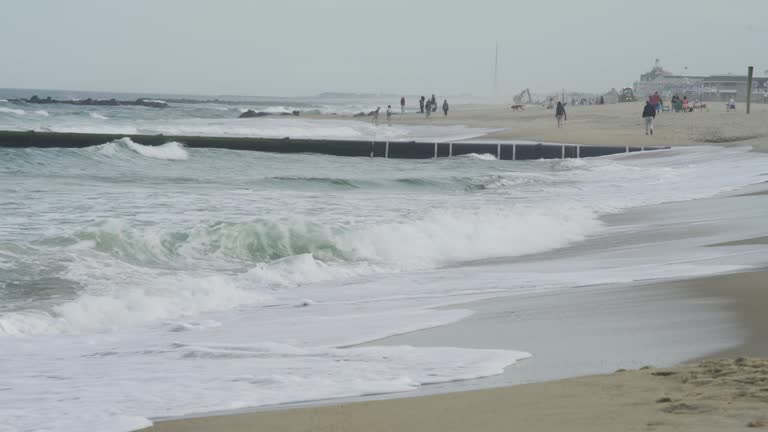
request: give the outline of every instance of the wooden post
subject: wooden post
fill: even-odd
[[[750,115],[751,105],[751,100],[753,80],[753,66],[749,66],[748,69],[747,93],[746,106],[746,113]]]

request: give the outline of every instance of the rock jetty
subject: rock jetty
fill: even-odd
[[[113,99],[92,99],[92,98],[72,100],[60,100],[54,99],[49,96],[45,98],[41,98],[35,95],[30,98],[11,99],[10,102],[32,104],[65,104],[87,106],[141,106],[153,108],[168,108],[169,106],[165,101],[142,98],[130,101],[124,101]]]

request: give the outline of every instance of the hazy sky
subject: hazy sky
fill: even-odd
[[[491,93],[495,43],[500,45],[500,88],[508,94],[526,87],[540,93],[560,89],[598,91],[630,85],[659,58],[667,69],[681,74],[687,65],[689,74],[744,73],[748,64],[753,64],[760,76],[768,66],[768,0],[535,0],[376,0],[208,0],[0,0],[0,87],[260,95],[309,95],[324,91],[407,93]]]

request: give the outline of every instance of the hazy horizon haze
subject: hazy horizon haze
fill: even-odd
[[[398,0],[375,4],[342,0],[319,2],[304,0],[266,3],[238,0],[216,2],[171,0],[163,1],[30,0],[22,3],[4,0],[4,13],[0,18],[0,37],[5,43],[0,88],[22,88],[215,95],[301,96],[327,92],[363,92],[401,94],[423,93],[492,95],[495,43],[499,44],[500,95],[509,96],[526,87],[537,93],[565,90],[599,92],[630,85],[659,58],[665,68],[680,74],[746,73],[746,65],[754,65],[758,76],[768,67],[764,49],[768,34],[768,3],[757,0],[664,2],[657,0],[635,3],[595,0],[583,2],[507,2],[495,0],[452,4],[430,0],[414,3]]]

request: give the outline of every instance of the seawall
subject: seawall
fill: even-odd
[[[83,148],[102,144],[125,137],[143,145],[156,146],[173,141],[181,143],[190,148],[212,148],[280,153],[311,153],[340,156],[373,157],[415,159],[441,158],[464,155],[472,153],[493,155],[502,160],[521,160],[575,158],[591,157],[622,153],[661,149],[669,147],[608,146],[593,146],[561,144],[481,143],[458,142],[454,143],[445,142],[359,141],[308,139],[186,136],[105,134],[44,132],[24,131],[0,131],[0,147],[13,148]]]

